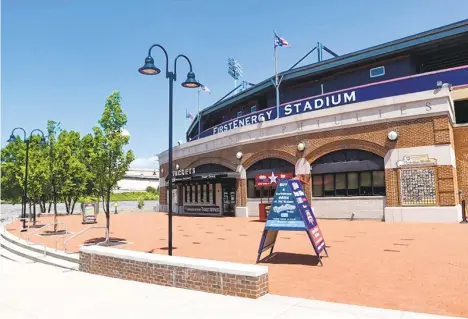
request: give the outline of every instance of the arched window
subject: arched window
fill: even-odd
[[[247,178],[247,198],[258,198],[263,197],[265,198],[274,196],[275,188],[261,187],[255,187],[255,177],[260,174],[271,175],[272,173],[276,174],[283,173],[289,173],[294,175],[295,171],[295,166],[289,162],[285,160],[277,158],[268,158],[258,161],[252,165],[246,170]]]
[[[209,164],[203,164],[196,167],[196,174],[209,173],[217,173],[228,172],[232,172],[233,170],[225,166],[218,164],[211,163]]]
[[[312,183],[312,190],[313,196],[381,196],[385,195],[385,172],[384,159],[373,153],[361,150],[349,149],[351,150],[341,150],[329,153],[319,158],[311,165]]]

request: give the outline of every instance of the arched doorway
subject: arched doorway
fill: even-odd
[[[356,218],[360,217],[365,218],[379,219],[383,217],[383,211],[385,203],[386,188],[385,185],[385,170],[384,159],[380,156],[367,151],[355,149],[345,149],[329,153],[315,160],[311,165],[313,205],[321,208],[316,210],[320,217]]]
[[[259,216],[260,209],[266,210],[268,206],[267,205],[271,200],[274,195],[276,188],[276,184],[272,183],[268,186],[260,186],[256,185],[256,181],[264,180],[266,185],[278,178],[283,174],[289,174],[290,176],[294,176],[295,170],[295,166],[288,161],[278,158],[267,158],[258,161],[246,168],[247,188],[247,205],[249,216]]]
[[[294,175],[295,171],[295,166],[289,162],[285,160],[278,158],[265,158],[267,159],[260,160],[256,162],[247,168],[246,172],[247,182],[247,198],[254,198],[267,197],[268,190],[264,188],[255,187],[255,178],[262,174],[269,177],[273,173],[276,177],[278,173],[279,174],[284,174],[286,173]],[[271,192],[271,196],[275,195],[274,194],[274,188]]]

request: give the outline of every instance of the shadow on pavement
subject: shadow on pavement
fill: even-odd
[[[259,261],[261,263],[274,264],[282,264],[305,265],[316,266],[319,264],[319,260],[317,256],[313,255],[300,254],[292,253],[280,252],[276,252],[269,256],[268,256]]]

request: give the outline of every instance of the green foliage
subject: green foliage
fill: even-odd
[[[141,210],[144,206],[144,201],[143,197],[139,197],[138,199],[138,203],[137,205],[138,209],[139,209]]]
[[[159,195],[153,193],[147,192],[126,192],[124,193],[112,193],[111,196],[111,201],[137,201],[140,197],[144,199],[145,200],[157,200],[159,199]]]
[[[1,196],[2,200],[14,203],[20,203],[23,190],[23,183],[25,162],[26,144],[18,138],[16,142],[8,143],[1,151]]]
[[[156,194],[157,192],[156,188],[152,187],[153,186],[149,186],[146,188],[146,192],[152,193]]]
[[[129,141],[129,136],[122,136],[121,133],[127,122],[127,117],[123,112],[120,104],[121,98],[119,92],[115,91],[107,98],[103,114],[101,118],[98,122],[101,126],[93,128],[93,150],[91,160],[91,170],[94,176],[95,182],[95,188],[100,198],[102,198],[104,211],[106,215],[106,226],[108,230],[107,234],[109,234],[110,222],[110,203],[112,190],[116,188],[118,183],[124,176],[134,158],[133,152],[130,150],[125,152],[123,148]]]
[[[158,197],[156,193],[120,194],[112,194],[112,190],[116,188],[118,181],[122,179],[134,157],[132,151],[124,151],[124,147],[129,143],[129,136],[122,136],[121,132],[127,123],[127,116],[123,113],[120,103],[121,98],[119,92],[114,92],[107,98],[102,117],[98,122],[99,126],[93,128],[93,132],[82,137],[78,132],[61,130],[59,123],[54,121],[48,121],[46,131],[46,145],[39,145],[40,138],[34,134],[29,145],[28,188],[28,200],[40,205],[41,211],[46,211],[47,202],[54,204],[54,212],[57,217],[56,202],[65,201],[67,212],[73,212],[76,201],[89,202],[96,202],[99,197],[104,203],[104,209],[107,219],[107,225],[109,229],[109,200],[137,200],[138,196],[147,199],[154,199]],[[19,203],[23,194],[27,143],[18,137],[16,142],[8,143],[1,151],[1,202]]]

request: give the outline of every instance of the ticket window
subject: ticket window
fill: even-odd
[[[209,189],[208,195],[209,197],[209,202],[210,204],[214,204],[215,203],[214,200],[214,185],[212,184],[210,184],[208,185]]]

